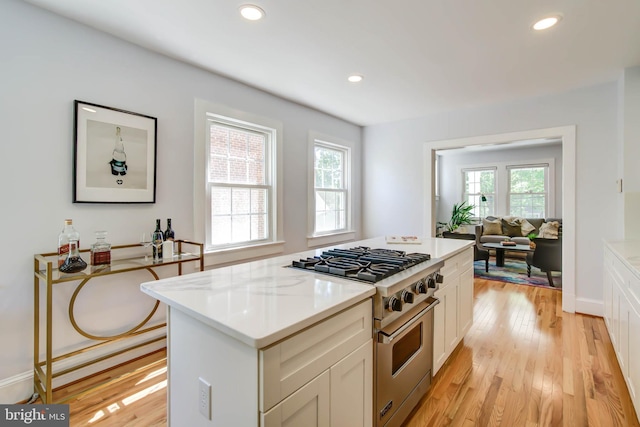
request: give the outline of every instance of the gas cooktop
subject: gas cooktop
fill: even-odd
[[[416,253],[406,253],[405,251],[384,249],[374,249],[361,246],[349,249],[330,249],[322,252],[321,256],[293,261],[291,267],[333,275],[366,282],[374,283],[406,269],[431,259],[430,254]]]

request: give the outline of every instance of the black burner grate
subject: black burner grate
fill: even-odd
[[[368,282],[376,282],[432,258],[429,254],[413,253],[408,254],[403,251],[384,249],[371,249],[367,247],[357,247],[349,249],[332,249],[323,251],[321,256],[293,261],[291,267],[303,269]]]

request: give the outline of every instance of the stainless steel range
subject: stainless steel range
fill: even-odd
[[[374,307],[375,344],[374,353],[375,366],[374,412],[375,426],[400,426],[420,399],[425,395],[431,384],[433,360],[433,308],[440,302],[433,296],[443,278],[439,271],[445,262],[431,258],[430,254],[411,253],[395,250],[357,247],[349,249],[334,249],[325,251],[319,256],[291,262],[293,267],[370,283],[375,286]]]

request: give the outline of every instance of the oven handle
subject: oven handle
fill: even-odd
[[[403,332],[414,325],[415,323],[419,322],[422,316],[433,308],[440,303],[440,300],[436,298],[430,298],[427,302],[430,302],[428,306],[423,309],[408,322],[403,325],[391,334],[388,334],[381,330],[379,332],[381,336],[379,334],[378,342],[385,344],[389,344]]]

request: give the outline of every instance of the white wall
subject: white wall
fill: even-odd
[[[428,235],[430,231],[424,229],[425,215],[422,195],[426,193],[422,168],[424,163],[423,146],[426,142],[572,125],[577,125],[576,147],[576,266],[576,298],[585,304],[602,304],[602,267],[603,239],[615,239],[623,237],[623,228],[620,222],[621,195],[616,192],[616,179],[620,173],[617,154],[621,148],[618,132],[617,111],[618,106],[616,81],[561,94],[522,100],[507,104],[442,113],[400,122],[368,127],[364,129],[364,176],[363,211],[367,213],[363,224],[365,237],[388,234],[407,234]]]
[[[621,89],[620,93],[621,117],[621,135],[623,143],[623,156],[624,172],[623,177],[625,234],[629,238],[640,238],[640,223],[637,219],[640,208],[640,169],[637,164],[640,157],[640,66],[626,69],[620,81]]]
[[[504,182],[501,187],[506,188],[505,165],[517,162],[522,162],[553,159],[555,167],[553,171],[554,179],[554,209],[547,217],[562,217],[562,145],[538,145],[533,146],[514,148],[475,150],[471,151],[459,150],[448,154],[445,149],[439,160],[440,176],[440,196],[436,204],[436,220],[442,222],[449,222],[452,206],[461,201],[462,179],[461,168],[472,167],[480,165],[499,165],[504,166],[500,169]],[[506,194],[503,190],[500,203],[496,202],[496,208],[502,206],[506,207]],[[502,212],[497,211],[495,215],[502,216],[506,215],[506,211]]]
[[[0,274],[0,403],[12,403],[29,397],[29,374],[32,368],[33,254],[54,251],[65,218],[72,218],[85,248],[94,241],[94,230],[107,229],[112,244],[136,243],[142,231],[151,231],[157,218],[172,218],[177,237],[202,241],[203,236],[193,236],[194,99],[198,98],[281,121],[284,127],[284,203],[286,252],[301,251],[307,248],[307,181],[308,133],[312,131],[355,142],[354,158],[361,159],[361,128],[357,126],[154,53],[16,0],[0,1],[0,50],[3,56],[0,71],[0,123],[3,151],[0,173],[0,218],[4,227]],[[158,118],[157,203],[149,205],[72,204],[73,154],[73,103],[75,99],[149,115]],[[152,301],[138,290],[138,283],[152,278],[142,273],[127,284],[96,282],[83,291],[79,319],[90,332],[125,329],[123,323],[138,322],[148,312]],[[67,320],[65,302],[62,298],[54,300],[56,352],[69,349],[80,341]],[[356,230],[361,216],[359,179],[355,189]],[[56,287],[59,294],[68,298],[73,290],[69,284]],[[356,177],[361,176],[359,159],[353,172]]]

